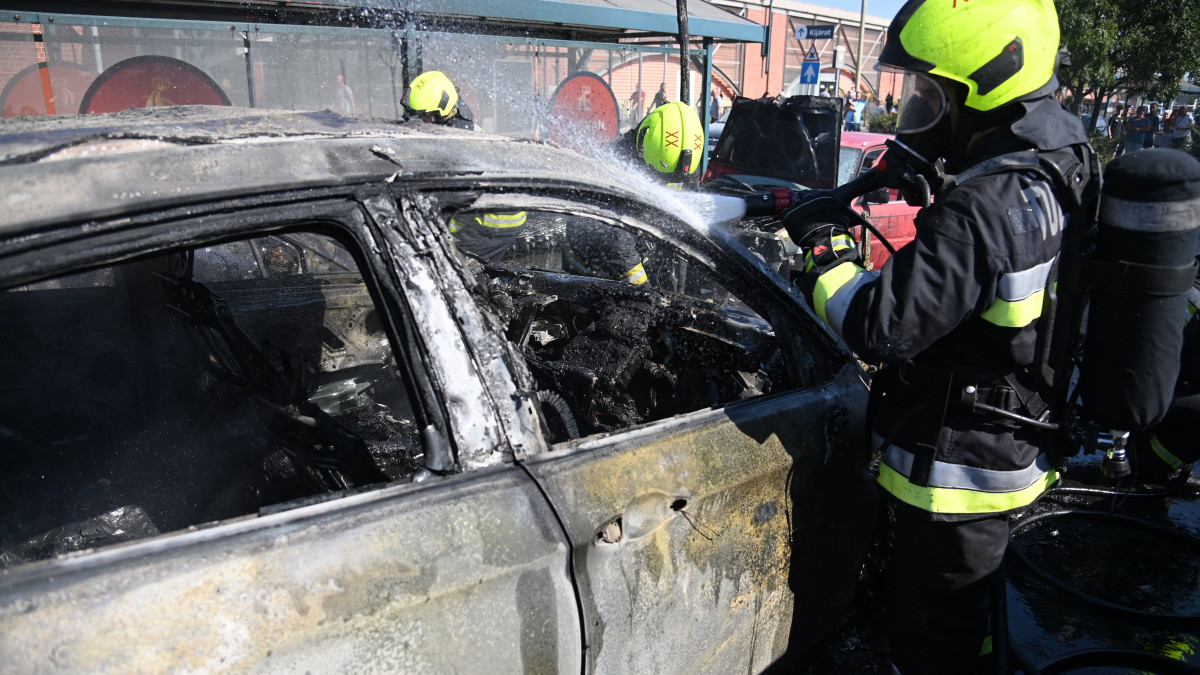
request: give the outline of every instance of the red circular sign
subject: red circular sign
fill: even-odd
[[[80,102],[95,76],[92,72],[80,66],[69,63],[41,64],[32,65],[15,74],[0,94],[0,109],[5,117],[56,114],[77,114],[80,108]]]
[[[80,113],[116,112],[132,108],[184,105],[231,105],[228,97],[214,81],[201,70],[181,60],[162,56],[140,56],[121,61],[101,73],[85,93]]]
[[[597,75],[590,73],[578,73],[564,80],[557,89],[551,101],[548,120],[549,138],[551,144],[583,153],[593,152],[614,139],[618,134],[619,119],[616,98],[606,82]]]

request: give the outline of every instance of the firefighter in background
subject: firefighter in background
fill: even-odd
[[[1065,220],[1084,197],[1074,186],[1098,189],[1098,169],[1081,122],[1054,99],[1059,47],[1058,18],[1052,0],[992,0],[957,3],[909,0],[891,22],[878,68],[902,72],[905,78],[895,146],[885,156],[884,183],[912,194],[925,185],[936,198],[918,214],[916,237],[875,272],[861,268],[850,232],[840,222],[813,230],[803,203],[783,218],[794,241],[803,242],[810,272],[805,275],[815,311],[863,360],[888,364],[874,377],[868,413],[875,479],[890,497],[894,542],[885,582],[886,626],[895,669],[902,674],[981,672],[990,664],[989,579],[999,570],[1009,536],[1008,513],[1027,507],[1057,481],[1043,433],[999,415],[974,413],[974,401],[1036,419],[1044,413],[1035,376],[1044,292],[1061,245]],[[1073,179],[1057,182],[1047,165]]]
[[[461,249],[491,262],[500,261],[516,239],[524,232],[527,218],[525,211],[506,213],[491,213],[467,210],[456,214],[450,219],[450,229]],[[426,71],[413,80],[403,102],[408,110],[425,122],[458,128],[478,131],[482,130],[473,120],[469,109],[461,99],[454,85],[446,75],[439,71]]]
[[[642,162],[674,189],[682,189],[684,182],[696,177],[705,138],[704,128],[695,109],[683,103],[674,102],[661,105],[647,115],[639,125],[611,143],[609,149],[624,160],[634,163]],[[567,235],[563,255],[564,269],[578,274],[625,281],[635,285],[645,283],[648,279],[634,234],[616,227],[573,221],[567,223]]]
[[[1193,490],[1200,487],[1190,467],[1200,456],[1200,394],[1200,274],[1188,294],[1187,313],[1184,318],[1184,338],[1180,372],[1176,385],[1175,397],[1164,419],[1148,433],[1135,437],[1135,453],[1138,482],[1154,484],[1172,483]]]

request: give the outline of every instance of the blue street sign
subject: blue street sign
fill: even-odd
[[[805,26],[801,25],[796,27],[795,36],[797,40],[801,40],[808,39],[812,40],[821,39],[833,39],[835,26],[831,25],[825,25]]]
[[[818,84],[820,67],[819,62],[811,61],[804,61],[801,73],[800,84],[805,85],[813,85]]]

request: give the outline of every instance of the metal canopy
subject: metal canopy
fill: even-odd
[[[676,3],[672,0],[523,0],[517,3],[510,0],[413,0],[404,7],[414,13],[477,19],[481,17],[527,23],[585,27],[593,30],[598,28],[666,35],[678,34]],[[688,0],[688,31],[690,35],[717,41],[764,42],[765,26],[747,20],[701,0]]]

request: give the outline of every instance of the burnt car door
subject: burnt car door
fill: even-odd
[[[848,469],[861,445],[866,388],[851,358],[757,259],[717,233],[725,249],[699,237],[682,239],[651,223],[679,222],[661,211],[647,211],[637,220],[591,203],[576,194],[569,200],[508,194],[483,198],[466,210],[521,210],[525,227],[499,262],[465,252],[467,268],[478,273],[477,297],[500,317],[506,339],[519,351],[541,402],[549,451],[524,454],[520,461],[547,493],[569,536],[582,606],[588,672],[758,672],[791,649],[798,653],[838,625],[852,595],[873,514],[872,490]],[[626,210],[644,208],[626,200]]]
[[[310,190],[269,203],[233,201],[41,231],[0,244],[0,366],[9,382],[0,395],[0,500],[0,669],[15,672],[572,672],[581,669],[580,619],[567,563],[569,547],[539,486],[503,456],[505,437],[464,345],[458,312],[447,303],[456,278],[438,267],[448,262],[416,221],[367,219],[362,205],[347,195]],[[452,449],[472,443],[492,451],[490,462],[477,448],[472,471],[457,473]]]

